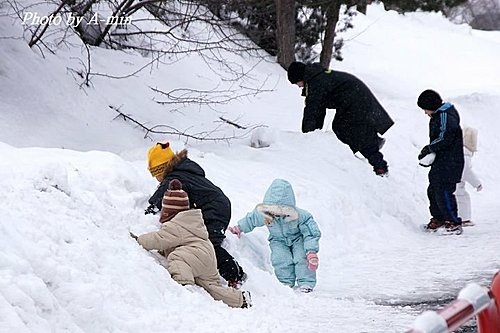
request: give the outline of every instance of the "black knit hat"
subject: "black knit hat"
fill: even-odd
[[[287,72],[288,76],[288,80],[293,84],[295,84],[300,81],[304,80],[305,67],[307,66],[304,63],[300,62],[292,62],[289,66]]]
[[[423,91],[418,98],[417,105],[421,108],[425,110],[436,111],[443,103],[442,99],[438,93],[432,90],[428,89],[428,90]]]

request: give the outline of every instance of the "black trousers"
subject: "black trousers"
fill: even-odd
[[[368,160],[369,164],[375,168],[383,167],[387,167],[387,163],[384,159],[383,155],[379,150],[379,144],[380,144],[378,140],[376,140],[376,141],[360,150],[360,153]]]
[[[244,273],[243,269],[235,259],[222,247],[222,243],[225,238],[225,229],[223,225],[219,223],[210,223],[206,225],[210,240],[213,244],[217,261],[217,268],[221,277],[227,281],[240,281]]]
[[[456,183],[430,183],[427,190],[427,194],[430,204],[429,208],[431,216],[441,221],[447,221],[457,223],[461,223],[461,219],[458,217],[457,210],[457,204],[456,199],[454,193],[456,189]]]

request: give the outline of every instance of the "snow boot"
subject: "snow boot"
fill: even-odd
[[[313,291],[313,288],[307,285],[304,285],[299,287],[299,291],[303,293],[309,293]]]
[[[242,285],[247,279],[247,275],[245,272],[241,272],[241,274],[239,274],[239,278],[238,279],[230,280],[228,282],[228,287],[234,288],[236,289],[240,289]]]
[[[424,225],[424,230],[431,232],[433,232],[440,228],[445,227],[445,221],[442,221],[435,218],[431,218],[429,223],[426,225]]]
[[[444,229],[444,234],[457,235],[459,235],[463,233],[462,224],[460,223],[455,223],[446,221],[444,226],[445,230]]]
[[[241,307],[242,308],[250,308],[252,306],[252,302],[251,295],[249,291],[243,291],[242,293],[243,299],[243,303]]]
[[[382,166],[378,167],[374,167],[373,170],[376,175],[382,177],[387,177],[388,175],[388,166]]]

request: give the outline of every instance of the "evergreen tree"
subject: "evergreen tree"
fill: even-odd
[[[468,0],[423,0],[387,0],[383,2],[387,9],[395,10],[401,13],[414,11],[418,10],[427,11],[441,11],[446,12],[450,8],[455,7],[467,1]]]

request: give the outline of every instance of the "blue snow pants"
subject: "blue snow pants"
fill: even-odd
[[[304,248],[303,237],[298,237],[289,245],[285,242],[274,240],[270,240],[271,260],[277,279],[282,283],[291,287],[295,287],[295,282],[297,282],[298,287],[307,286],[314,288],[316,284],[316,272],[310,271],[307,267],[306,254]]]

